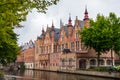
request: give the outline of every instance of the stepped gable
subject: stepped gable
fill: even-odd
[[[59,39],[60,35],[60,32],[63,28],[65,32],[67,37],[68,37],[68,26],[71,26],[69,25],[73,26],[72,25],[71,20],[72,22],[71,17],[70,15],[69,17],[68,24],[64,25],[62,23],[61,19],[60,22],[61,25],[62,24],[61,26],[60,24],[60,28],[60,29],[54,27],[53,21],[52,23],[52,27],[48,27],[48,24],[47,27],[46,31],[44,31],[44,35],[45,37],[46,33],[49,33],[51,39],[52,35],[52,31],[54,31],[54,41],[57,41]],[[84,21],[80,20],[79,21],[77,17],[78,23],[78,28],[79,26],[82,30],[84,26]],[[40,39],[41,41],[42,37],[43,34],[41,34],[41,35],[36,38],[39,39]],[[76,27],[72,27],[72,33],[73,31],[75,28]],[[87,13],[86,12],[86,14],[87,14]],[[74,24],[74,26],[75,26],[75,25]],[[43,30],[42,31],[43,33]]]

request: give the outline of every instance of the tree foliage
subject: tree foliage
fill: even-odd
[[[82,36],[81,38],[84,43],[87,47],[93,48],[97,53],[98,57],[98,67],[99,65],[99,60],[101,53],[106,53],[108,51],[113,50],[117,53],[120,54],[118,53],[120,50],[120,33],[119,35],[120,29],[120,18],[116,17],[117,16],[113,13],[110,13],[108,17],[106,17],[102,15],[98,14],[96,20],[94,21],[95,20],[90,20],[90,27],[88,28],[85,27],[82,31],[79,31],[80,35]]]
[[[13,31],[12,27],[7,27],[1,28],[0,26],[0,63],[4,64],[4,65],[11,62],[16,59],[17,54],[19,53],[20,49],[17,44],[17,37],[15,36],[17,36]]]
[[[26,20],[26,16],[28,13],[29,12],[34,8],[36,8],[38,11],[39,12],[45,13],[48,7],[54,4],[58,4],[56,3],[60,0],[1,0],[0,3],[0,25],[3,26],[15,26],[19,27],[21,25],[19,24],[21,21],[25,21]]]
[[[25,21],[26,19],[27,14],[32,11],[32,9],[36,8],[38,12],[45,13],[49,6],[53,5],[54,4],[58,4],[56,3],[60,0],[1,0],[0,3],[0,63],[5,64],[10,62],[14,60],[15,60],[16,57],[20,50],[20,49],[17,44],[17,34],[14,33],[13,29],[16,27],[21,27],[20,22]]]
[[[111,50],[114,50],[119,56],[120,54],[120,17],[117,17],[114,13],[110,13],[108,18],[109,24],[109,28],[111,36],[110,38],[111,40]]]

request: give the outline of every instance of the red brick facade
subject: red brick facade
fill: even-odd
[[[22,46],[22,49],[20,55],[17,56],[17,62],[20,63],[24,63],[26,68],[33,69],[34,65],[34,61],[35,49],[34,45],[32,41],[30,41],[30,42],[25,44],[25,45]]]

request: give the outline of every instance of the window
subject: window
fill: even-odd
[[[79,41],[76,41],[76,51],[79,51]]]
[[[100,65],[104,65],[104,60],[101,59],[100,61]]]
[[[68,44],[66,42],[66,48],[68,48]]]
[[[71,46],[72,51],[74,51],[74,41],[73,43],[72,41]]]
[[[72,59],[69,59],[69,67],[72,67]]]
[[[62,67],[65,67],[65,59],[62,59]]]
[[[57,53],[57,45],[54,45],[54,49],[53,47],[55,53],[56,51]]]
[[[76,32],[75,38],[78,38],[79,36],[78,32],[77,34]]]
[[[107,65],[111,65],[111,60],[107,60]]]
[[[95,59],[91,59],[90,61],[90,65],[95,65],[96,63]]]

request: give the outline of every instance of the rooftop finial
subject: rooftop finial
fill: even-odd
[[[85,14],[88,14],[87,9],[87,4],[85,7]]]
[[[42,33],[44,36],[44,28],[42,26]]]
[[[52,19],[52,30],[54,30],[54,24]]]
[[[72,22],[71,18],[71,14],[69,12],[69,16],[68,25],[72,25],[72,23],[70,22]]]
[[[89,19],[88,16],[87,5],[85,7],[84,19],[85,21],[85,19]]]

